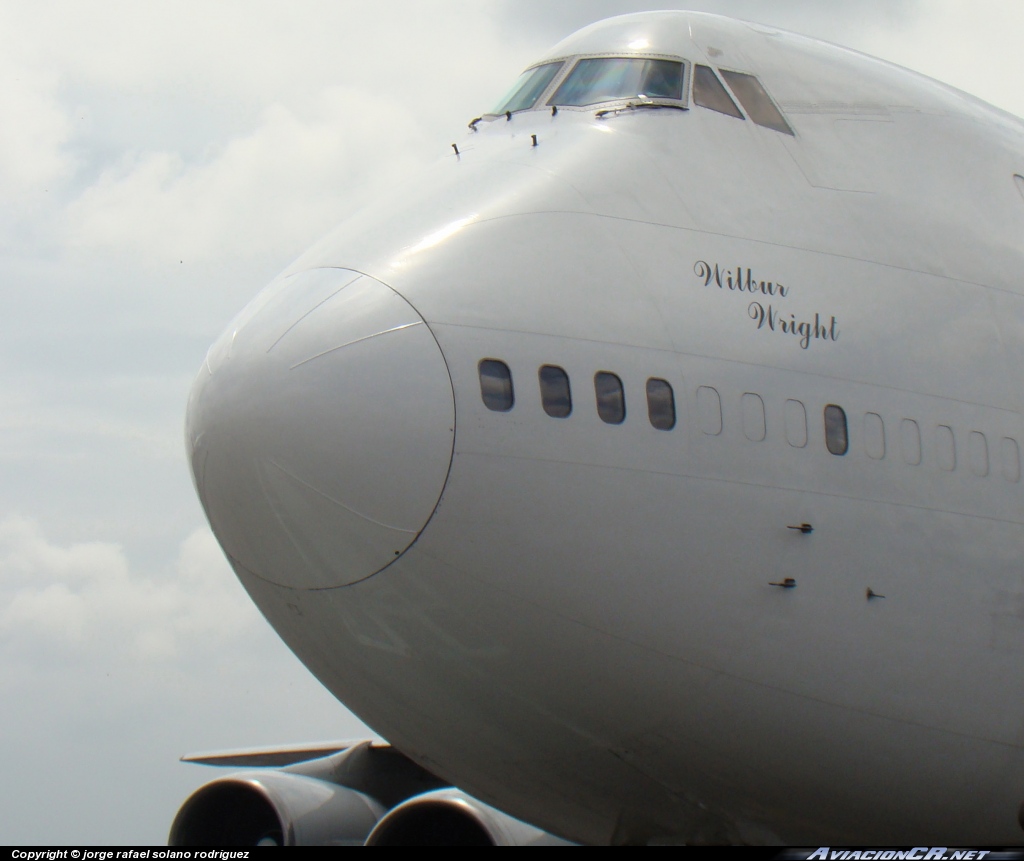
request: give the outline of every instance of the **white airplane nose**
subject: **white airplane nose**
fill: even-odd
[[[211,526],[226,553],[252,573],[279,585],[303,589],[337,588],[372,576],[400,556],[414,541],[430,519],[445,484],[452,457],[455,415],[451,381],[440,348],[420,315],[396,292],[370,277],[342,269],[314,269],[283,279],[267,288],[213,346],[191,392],[186,425],[193,477]]]

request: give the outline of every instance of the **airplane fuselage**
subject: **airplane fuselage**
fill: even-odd
[[[697,65],[758,76],[793,134],[697,105],[614,109],[545,107],[483,118],[446,158],[369,212],[358,213],[276,279],[212,348],[189,407],[192,466],[212,527],[245,587],[281,637],[338,698],[405,754],[481,800],[579,842],[703,841],[1019,842],[1018,810],[1024,798],[1024,580],[1021,569],[1024,487],[1021,482],[1024,253],[1024,125],[934,81],[838,48],[711,16],[660,12],[597,24],[555,48],[550,59],[598,55],[672,56],[685,61],[688,88]],[[482,361],[509,374],[490,403]]]

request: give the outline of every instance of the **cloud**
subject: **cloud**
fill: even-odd
[[[136,664],[189,660],[242,638],[259,623],[259,617],[242,592],[208,529],[198,529],[183,541],[170,577],[133,572],[121,546],[99,541],[60,546],[49,542],[37,521],[10,516],[0,524],[0,651],[29,664],[50,663],[55,659],[72,663]]]
[[[56,250],[106,254],[158,263],[297,254],[342,218],[375,176],[391,177],[446,151],[450,139],[483,104],[489,104],[520,68],[514,41],[499,32],[489,4],[455,0],[441,5],[392,0],[385,15],[353,0],[300,0],[287,9],[270,2],[156,2],[143,5],[111,0],[88,6],[59,0],[44,7],[0,5],[0,102],[6,121],[0,129],[0,191],[42,194],[47,183],[62,179],[62,194],[40,198],[52,216],[32,223],[33,239]],[[10,227],[0,231],[0,243],[24,248],[25,236],[12,237]],[[462,108],[450,98],[455,91],[467,97]]]
[[[71,135],[72,125],[66,109],[61,105],[56,94],[57,76],[51,71],[43,71],[19,62],[16,55],[0,51],[0,115],[5,119],[0,125],[0,196],[9,204],[16,203],[23,208],[33,195],[46,194],[49,185],[71,176],[75,162],[65,148]]]
[[[423,134],[397,104],[347,88],[333,87],[322,90],[296,110],[277,103],[266,109],[257,128],[227,141],[205,160],[189,163],[173,151],[138,153],[109,168],[66,209],[69,240],[76,247],[125,248],[162,259],[202,260],[215,256],[242,255],[254,249],[297,249],[333,224],[359,189],[366,166],[387,164],[389,172],[410,169]]]
[[[1019,47],[1019,34],[1024,26],[1024,5],[1006,0],[987,0],[966,4],[953,0],[934,0],[927,6],[927,13],[914,18],[911,28],[874,28],[862,49],[952,85],[1019,116],[1024,116],[1024,96],[1019,85],[1022,71],[1022,59]]]
[[[208,529],[196,529],[179,542],[171,564],[150,569],[133,561],[118,543],[106,541],[58,542],[49,538],[39,521],[12,515],[0,520],[0,691],[6,740],[2,789],[5,836],[12,844],[153,845],[163,841],[176,809],[194,788],[218,775],[209,770],[177,764],[185,752],[366,736],[368,731],[310,676],[266,625],[235,579]]]

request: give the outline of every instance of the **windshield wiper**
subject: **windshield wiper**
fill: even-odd
[[[663,108],[687,111],[688,107],[683,105],[658,103],[652,102],[630,102],[623,106],[613,108],[603,109],[596,112],[596,117],[600,118],[630,110],[634,110],[642,108],[661,109]]]

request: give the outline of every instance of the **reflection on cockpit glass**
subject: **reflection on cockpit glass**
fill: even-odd
[[[695,65],[693,75],[693,100],[695,104],[743,120],[743,116],[711,68],[704,65]]]
[[[758,79],[754,75],[720,69],[722,75],[753,121],[757,124],[785,134],[794,135],[793,131]]]
[[[533,105],[550,83],[561,66],[560,61],[539,66],[528,70],[523,73],[509,92],[502,100],[492,113],[499,114],[529,109]]]
[[[581,106],[628,98],[664,99],[681,100],[683,93],[683,64],[677,61],[635,58],[595,58],[580,60],[549,101],[549,105]]]

